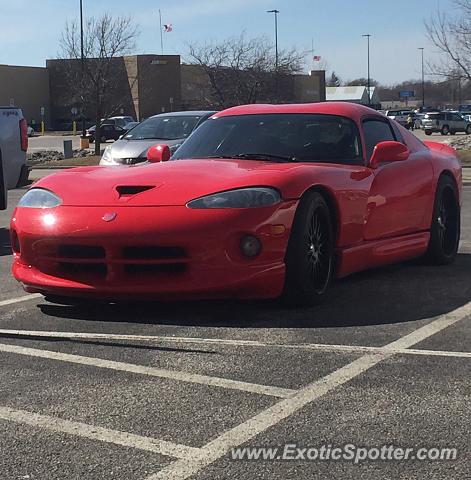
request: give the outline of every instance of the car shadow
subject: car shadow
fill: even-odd
[[[73,306],[66,306],[43,303],[38,306],[43,313],[50,316],[77,320],[182,326],[203,326],[233,328],[284,328],[337,327],[393,324],[430,318],[447,313],[471,301],[471,283],[469,279],[471,268],[471,254],[460,254],[453,265],[439,267],[422,265],[415,261],[363,272],[335,282],[328,297],[323,304],[310,308],[289,308],[277,301],[218,301],[138,303]]]
[[[12,255],[11,245],[10,240],[10,233],[9,229],[4,228],[0,228],[0,256],[3,256]]]
[[[126,348],[140,350],[158,351],[162,352],[183,353],[212,354],[218,354],[218,352],[211,350],[205,350],[189,348],[181,348],[163,347],[155,345],[145,345],[134,343],[104,341],[98,340],[85,340],[81,339],[65,338],[58,335],[56,336],[52,333],[45,337],[46,336],[25,335],[13,333],[0,333],[0,339],[35,341],[53,343],[63,343],[98,346]]]

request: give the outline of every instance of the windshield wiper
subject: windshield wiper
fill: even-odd
[[[285,156],[273,154],[263,153],[239,153],[241,154],[225,155],[216,155],[205,157],[206,158],[239,159],[238,158],[242,159],[265,160],[270,161],[274,160],[278,160],[292,162],[296,162],[299,160],[295,157]]]

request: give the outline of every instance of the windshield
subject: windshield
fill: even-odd
[[[200,118],[199,116],[164,116],[152,117],[144,121],[135,127],[131,132],[124,136],[124,138],[132,140],[143,140],[152,139],[171,140],[182,139],[188,137],[197,124]]]
[[[173,159],[251,157],[255,160],[265,159],[275,161],[289,160],[294,161],[343,163],[355,164],[362,163],[362,159],[358,129],[352,120],[340,116],[312,114],[256,114],[213,118],[205,122],[176,152]]]

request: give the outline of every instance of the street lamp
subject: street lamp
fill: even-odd
[[[371,34],[365,34],[361,36],[367,38],[367,67],[368,71],[367,78],[367,85],[368,103],[369,107],[371,105],[370,84],[371,83],[370,76],[370,40]]]
[[[81,47],[81,72],[82,94],[82,139],[86,139],[85,116],[85,111],[84,104],[85,106],[84,91],[83,92],[84,85],[85,59],[84,54],[84,38],[83,15],[83,0],[80,0],[80,25]]]
[[[277,19],[277,15],[281,12],[280,11],[275,9],[267,11],[267,13],[274,13],[275,31],[275,70],[278,71],[278,32]]]
[[[420,47],[417,49],[421,50],[421,65],[422,85],[422,106],[424,109],[425,105],[425,90],[424,71],[424,47]]]

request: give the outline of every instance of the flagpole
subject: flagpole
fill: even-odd
[[[163,47],[163,33],[162,20],[161,11],[159,8],[159,13],[160,27],[160,31],[161,49],[161,54],[163,55],[164,50]]]

